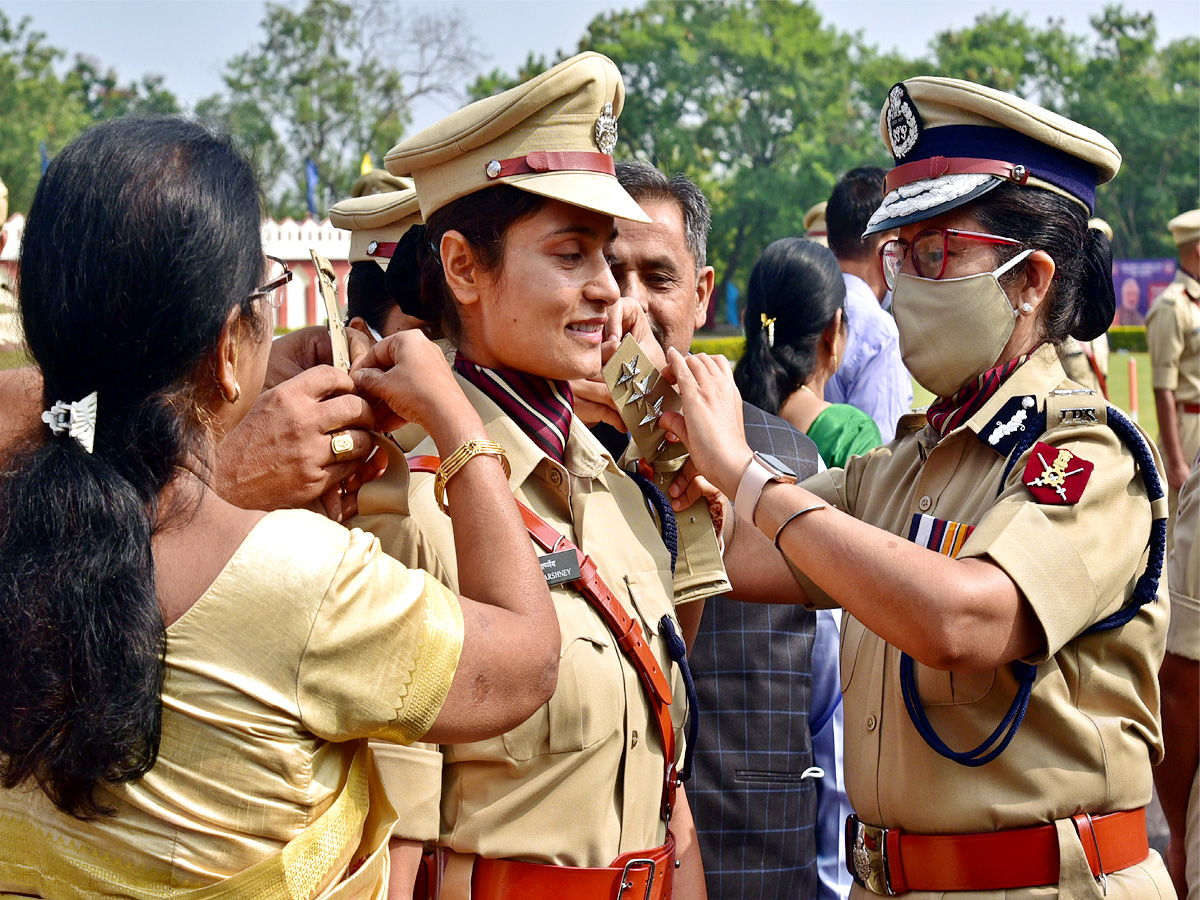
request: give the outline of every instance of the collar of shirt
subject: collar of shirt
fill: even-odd
[[[572,475],[584,478],[596,478],[607,469],[618,474],[622,474],[608,452],[576,417],[572,417],[563,460],[556,460],[528,435],[512,417],[484,391],[456,371],[456,377],[465,394],[480,417],[489,436],[505,448],[511,468],[510,486],[520,487],[541,464],[560,466]]]
[[[1177,268],[1175,278],[1176,281],[1182,284],[1185,292],[1193,302],[1200,303],[1200,283],[1188,273],[1181,268]]]
[[[459,354],[452,365],[459,374],[482,391],[522,428],[528,437],[555,461],[562,463],[573,416],[573,394],[567,381],[555,381],[513,370],[482,367]]]
[[[1016,396],[1031,395],[1039,399],[1039,405],[1044,405],[1044,398],[1067,379],[1053,344],[1043,343],[1031,353],[1023,364],[1016,368],[985,402],[967,420],[948,432],[946,437],[965,429],[976,435],[988,426],[1004,404]],[[925,455],[945,438],[930,424],[926,423],[925,427],[919,432],[918,437]]]

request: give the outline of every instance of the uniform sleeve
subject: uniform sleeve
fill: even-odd
[[[1179,363],[1184,347],[1184,332],[1179,321],[1176,299],[1165,294],[1160,296],[1148,314],[1146,325],[1147,342],[1152,364],[1152,387],[1156,390],[1177,390],[1179,376]]]
[[[864,457],[854,457],[849,461],[846,469],[839,468],[827,469],[801,482],[800,486],[821,498],[825,502],[845,512],[853,513],[850,497],[847,492],[848,479],[853,485],[857,485],[862,476]],[[803,573],[792,561],[785,556],[785,560],[797,581],[804,591],[807,598],[806,606],[811,609],[835,609],[838,605],[830,596]]]
[[[416,743],[404,746],[373,741],[370,744],[382,784],[392,805],[400,816],[392,832],[394,837],[415,841],[436,841],[440,833],[440,809],[443,757],[438,747],[432,744]]]
[[[298,669],[297,702],[303,721],[314,734],[332,741],[371,737],[386,741],[407,743],[418,739],[433,723],[447,695],[462,648],[464,623],[457,597],[426,573],[406,568],[382,552],[378,539],[354,528],[345,556],[335,571],[316,616]]]
[[[1168,579],[1171,607],[1167,646],[1169,652],[1190,659],[1200,659],[1200,465],[1194,464],[1191,473],[1180,492],[1178,510],[1173,533],[1173,543],[1168,561]]]
[[[1042,440],[1056,449],[1063,448],[1094,465],[1077,503],[1047,504],[1036,502],[1021,477],[1037,446],[1026,452],[1016,463],[996,504],[986,513],[964,545],[957,558],[988,558],[1008,574],[1031,605],[1045,637],[1045,651],[1027,662],[1043,663],[1090,625],[1122,607],[1131,594],[1134,583],[1131,573],[1140,573],[1145,565],[1152,516],[1145,488],[1132,456],[1108,427],[1051,429]]]

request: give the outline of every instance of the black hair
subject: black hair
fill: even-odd
[[[213,366],[229,314],[237,306],[252,328],[264,329],[250,296],[264,274],[258,190],[252,167],[227,138],[184,118],[119,118],[94,126],[66,147],[52,162],[38,185],[24,228],[18,293],[26,340],[44,380],[44,406],[99,395],[93,453],[71,437],[44,429],[7,459],[0,477],[0,784],[7,788],[34,781],[59,809],[83,819],[112,812],[95,793],[100,782],[126,782],[144,775],[155,763],[160,737],[165,631],[157,596],[150,539],[169,514],[159,508],[159,494],[181,465],[205,447],[203,404],[217,393]]]
[[[425,224],[425,233],[418,249],[421,283],[419,303],[401,303],[404,312],[433,323],[440,323],[442,331],[455,345],[461,340],[461,323],[456,300],[445,279],[439,249],[443,235],[452,230],[460,232],[471,248],[479,265],[485,272],[497,272],[503,261],[506,233],[512,225],[539,212],[547,202],[546,198],[507,184],[502,184],[471,193],[452,202],[432,213]]]
[[[1045,339],[1058,346],[1070,336],[1083,340],[1094,339],[1107,330],[1115,314],[1116,301],[1112,278],[1112,255],[1108,238],[1097,229],[1089,229],[1087,211],[1078,204],[1051,191],[1005,182],[972,201],[969,209],[986,232],[1020,240],[1025,247],[1046,251],[1055,261],[1056,272],[1043,306],[1047,311],[1041,315]],[[1021,277],[1024,267],[1018,266],[1002,277],[1002,282],[1010,284]],[[1001,264],[1022,249],[1005,247],[996,255]]]
[[[788,397],[810,378],[816,366],[818,340],[840,309],[844,325],[845,283],[837,260],[829,249],[812,240],[790,237],[778,240],[769,245],[755,265],[750,276],[745,317],[746,347],[734,373],[735,381],[745,401],[776,415]],[[774,320],[772,330],[763,325],[762,316]]]
[[[876,166],[862,166],[847,172],[835,185],[828,201],[826,210],[827,238],[829,247],[839,260],[861,260],[874,254],[875,238],[862,239],[862,235],[871,216],[882,203],[886,170]]]
[[[397,305],[386,289],[385,272],[374,260],[353,262],[347,281],[347,305],[346,314],[347,320],[360,317],[377,333],[383,334],[387,316]]]
[[[615,167],[617,180],[635,202],[673,202],[679,206],[684,228],[685,243],[695,262],[697,273],[705,267],[707,239],[711,228],[711,207],[700,188],[684,174],[677,173],[669,177],[649,163],[636,159],[616,160]]]

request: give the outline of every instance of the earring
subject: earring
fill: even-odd
[[[240,399],[241,394],[240,385],[237,380],[237,373],[240,342],[240,316],[235,323],[233,373],[235,380],[232,395],[226,394],[222,387],[222,393],[225,399],[231,404],[237,404]]]
[[[1027,302],[1023,302],[1020,308],[1020,312],[1025,315],[1032,313],[1034,309],[1030,303],[1026,301]]]
[[[839,359],[836,350],[834,350],[832,356],[832,361],[833,371],[836,373],[839,367]]]

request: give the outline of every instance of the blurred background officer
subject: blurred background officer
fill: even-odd
[[[878,251],[883,242],[895,236],[893,231],[863,236],[870,218],[882,200],[885,171],[880,167],[863,166],[846,173],[833,188],[826,210],[829,247],[834,253],[844,274],[848,333],[844,357],[827,383],[824,399],[832,403],[845,403],[860,409],[875,421],[885,444],[894,438],[899,417],[910,411],[913,402],[912,383],[901,356],[898,332],[894,320],[880,305],[888,289],[880,268]]]
[[[1179,508],[1168,565],[1171,612],[1166,654],[1159,675],[1162,697],[1161,712],[1166,760],[1154,770],[1157,792],[1170,832],[1166,863],[1180,900],[1200,900],[1200,774],[1197,770],[1200,759],[1200,574],[1200,468],[1195,461],[1179,496]]]
[[[360,319],[376,340],[402,330],[422,326],[424,321],[403,313],[400,304],[403,293],[419,292],[419,275],[416,258],[416,242],[411,240],[401,248],[401,242],[408,231],[422,222],[416,191],[410,188],[406,190],[373,193],[341,201],[329,209],[329,219],[335,226],[352,232],[348,258],[351,268],[347,284],[347,320]],[[388,281],[389,264],[398,255],[397,270]]]
[[[1084,387],[1094,390],[1106,398],[1108,397],[1106,380],[1108,371],[1109,349],[1107,334],[1103,334],[1090,341],[1079,341],[1072,337],[1067,338],[1059,349],[1060,359],[1067,377]],[[1102,218],[1091,218],[1088,223],[1089,227],[1104,235],[1111,245],[1113,234],[1111,226]]]
[[[356,180],[351,189],[351,199],[383,193],[391,193],[413,189],[412,179],[402,178],[391,174],[384,169],[371,169],[364,173]]]
[[[828,245],[826,215],[827,201],[822,201],[810,207],[803,218],[803,224],[807,238],[827,247]]]
[[[1159,443],[1169,487],[1168,496],[1173,520],[1179,491],[1200,448],[1200,208],[1182,214],[1169,221],[1168,226],[1178,250],[1178,267],[1173,281],[1156,299],[1147,316],[1146,329],[1153,374],[1152,378],[1159,429]]]

